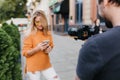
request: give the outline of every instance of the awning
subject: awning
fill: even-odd
[[[49,2],[49,6],[51,6],[58,2],[58,0],[52,0]]]
[[[69,0],[64,0],[61,4],[60,12],[61,14],[65,14],[68,15],[69,13]]]
[[[56,5],[54,9],[53,10],[54,13],[59,14],[59,13],[62,14],[67,14],[68,16],[69,12],[69,0],[64,0],[64,1]]]
[[[60,5],[56,7],[53,9],[54,14],[55,13],[60,13],[60,10],[61,6]]]

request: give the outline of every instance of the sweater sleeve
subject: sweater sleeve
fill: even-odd
[[[80,79],[81,80],[93,80],[95,75],[96,73],[97,75],[97,73],[101,68],[103,64],[103,60],[101,55],[100,54],[99,48],[98,47],[95,41],[93,40],[91,41],[87,41],[84,45],[80,51],[78,59],[77,67],[76,72]]]
[[[23,56],[28,57],[29,57],[29,54],[28,56],[27,51],[32,49],[33,48],[32,43],[32,36],[31,35],[29,36],[24,38],[23,43],[22,52]]]

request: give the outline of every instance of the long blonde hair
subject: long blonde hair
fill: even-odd
[[[44,30],[42,30],[44,35],[47,35],[48,29],[48,24],[47,19],[45,15],[44,11],[40,10],[38,10],[34,12],[32,16],[30,26],[29,25],[30,28],[27,33],[28,36],[31,32],[32,32],[36,33],[37,31],[37,29],[35,25],[35,18],[39,16],[40,16],[41,26],[42,24],[43,29]]]

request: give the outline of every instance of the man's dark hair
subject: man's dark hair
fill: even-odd
[[[120,0],[109,0],[110,3],[115,4],[118,6],[120,6]],[[102,1],[103,3],[103,0],[99,0],[99,5]]]
[[[104,1],[102,0],[98,0],[99,4]]]

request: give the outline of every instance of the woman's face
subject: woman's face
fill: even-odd
[[[43,28],[40,20],[42,20],[40,18],[42,17],[38,16],[35,18],[35,27],[36,25],[37,29],[42,30]]]

